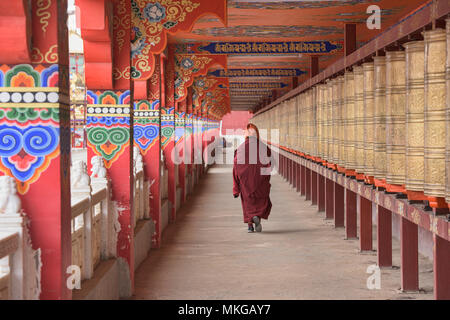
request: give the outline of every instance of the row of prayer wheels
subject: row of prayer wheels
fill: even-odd
[[[307,155],[330,168],[383,188],[388,192],[403,193],[411,200],[427,200],[433,208],[446,208],[450,202],[450,18],[446,30],[439,28],[423,32],[423,40],[407,42],[398,51],[387,51],[385,56],[375,56],[372,62],[366,62],[347,69],[344,74],[310,88],[296,97],[282,103],[278,106],[254,117],[252,121],[262,129],[267,129],[267,140]]]

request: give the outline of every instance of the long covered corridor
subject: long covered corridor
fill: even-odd
[[[422,292],[410,294],[400,292],[400,271],[396,268],[383,269],[381,276],[381,290],[369,290],[366,281],[371,274],[366,273],[368,266],[376,264],[376,252],[359,254],[358,240],[344,240],[345,233],[343,228],[334,229],[332,220],[325,220],[325,214],[317,212],[317,206],[313,206],[301,196],[280,175],[273,175],[271,197],[274,206],[268,221],[263,221],[263,233],[248,234],[242,220],[240,199],[232,199],[232,166],[217,165],[208,170],[208,174],[201,180],[195,193],[181,210],[177,222],[169,227],[163,237],[162,247],[152,252],[136,271],[135,299],[173,299],[177,300],[194,299],[218,299],[223,300],[244,299],[248,300],[297,299],[433,299],[432,288],[433,284],[432,265],[426,257],[420,256],[420,276]],[[398,242],[394,242],[393,249],[394,266],[399,266],[400,254]]]
[[[0,0],[0,300],[285,299],[419,299],[450,300],[450,0],[27,0]],[[263,233],[259,233],[259,220],[270,212],[268,177],[260,172],[268,163],[236,165],[233,188],[232,165],[252,141],[270,147],[273,167],[271,198],[273,206],[269,221],[263,221]],[[227,163],[217,161],[226,152]]]

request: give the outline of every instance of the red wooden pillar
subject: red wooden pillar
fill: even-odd
[[[292,177],[293,183],[293,187],[296,191],[297,187],[297,183],[296,174],[297,168],[297,164],[294,160],[293,162],[293,179]]]
[[[306,168],[305,174],[305,178],[306,184],[305,182],[306,192],[306,200],[311,200],[312,197],[311,192],[311,170],[308,168]]]
[[[434,256],[434,296],[436,300],[450,300],[450,241],[442,238],[435,234],[434,235],[434,250],[433,248]]]
[[[403,291],[410,291],[417,292],[419,289],[419,276],[418,253],[418,225],[410,221],[404,217],[401,217],[401,222],[400,226],[401,238],[401,287]],[[450,254],[449,250],[448,254]]]
[[[312,205],[317,205],[318,201],[318,175],[316,171],[312,170],[311,171],[311,197]]]
[[[284,158],[284,177],[287,182],[288,182],[289,176],[288,172],[289,172],[288,158],[285,155]]]
[[[160,174],[161,170],[160,155],[161,150],[160,145],[160,112],[161,90],[161,63],[162,57],[158,56],[155,61],[155,71],[151,78],[147,83],[148,92],[147,93],[147,99],[141,100],[135,102],[134,124],[134,144],[140,148],[143,159],[145,176],[150,183],[150,195],[149,200],[150,214],[156,230],[152,236],[152,248],[159,248],[161,243],[162,226],[161,223],[161,204],[160,181]]]
[[[335,182],[329,179],[325,179],[325,204],[326,220],[330,219],[330,220],[334,218],[334,201],[335,203],[334,194],[334,188]]]
[[[185,178],[186,172],[186,168],[184,160],[185,144],[185,129],[186,107],[186,99],[178,104],[178,109],[175,113],[175,151],[177,159],[176,160],[176,164],[178,167],[178,184],[176,187],[178,193],[178,188],[180,191],[180,205],[185,202],[186,194],[186,183]]]
[[[312,78],[318,74],[319,72],[319,57],[317,56],[310,56],[310,77]]]
[[[392,212],[379,205],[378,205],[377,228],[377,237],[378,267],[392,267]]]
[[[189,191],[191,194],[193,190],[194,180],[193,174],[194,152],[193,119],[193,109],[192,90],[192,86],[188,90],[187,103],[186,126],[185,155],[184,159],[185,159],[188,174],[190,183],[189,186],[190,190]]]
[[[296,163],[296,181],[297,179],[296,188],[297,192],[300,192],[301,186],[301,165],[298,163]]]
[[[291,184],[294,189],[296,188],[295,173],[295,164],[296,164],[294,160],[292,158],[291,163]]]
[[[344,226],[344,203],[345,191],[344,187],[337,183],[334,183],[334,222],[335,228],[345,227]]]
[[[290,185],[292,186],[293,181],[292,176],[293,163],[291,159],[289,158],[287,159],[288,163],[288,180]]]
[[[346,198],[345,196],[346,202],[346,216],[345,223],[346,235],[346,239],[353,239],[357,238],[357,202],[356,193],[348,189],[346,189]]]
[[[30,233],[33,250],[41,249],[40,259],[42,263],[41,276],[41,299],[71,299],[71,291],[66,287],[67,267],[71,265],[71,217],[70,160],[71,143],[70,126],[68,37],[66,25],[59,22],[67,20],[67,1],[54,1],[43,5],[35,1],[9,1],[1,0],[0,7],[2,12],[0,27],[0,42],[3,46],[0,50],[0,175],[8,175],[15,178],[17,190],[24,212],[30,220]],[[45,16],[45,26],[41,22]]]
[[[173,158],[173,153],[175,146],[175,96],[174,83],[175,79],[174,60],[174,49],[172,45],[169,45],[168,50],[168,58],[164,65],[164,76],[165,98],[165,103],[162,109],[161,120],[161,142],[166,164],[168,171],[168,190],[169,212],[169,218],[172,223],[176,218],[176,179],[175,175],[176,169],[176,165]]]
[[[301,171],[300,169],[301,175],[300,180],[301,182],[301,187],[300,185],[301,192],[301,196],[306,195],[306,167],[302,165],[301,166]]]
[[[325,203],[325,196],[326,198],[325,191],[326,193],[325,186],[325,178],[323,175],[319,174],[318,175],[318,211],[321,212],[325,211],[326,204]]]
[[[81,8],[82,32],[84,39],[86,62],[86,81],[88,89],[87,96],[88,107],[87,116],[88,168],[91,169],[91,159],[94,155],[103,157],[108,174],[112,182],[112,198],[119,210],[118,220],[120,224],[120,230],[117,241],[117,256],[126,263],[120,263],[120,296],[126,297],[131,296],[134,290],[134,243],[133,190],[134,183],[133,166],[133,147],[134,143],[132,126],[134,122],[132,110],[134,106],[133,89],[133,84],[124,72],[114,78],[112,84],[106,82],[109,77],[104,70],[105,64],[90,61],[91,57],[97,55],[102,58],[102,52],[98,50],[97,42],[91,41],[91,37],[96,30],[95,26],[85,31],[83,27],[91,25],[82,22],[95,22],[104,28],[103,32],[109,35],[109,24],[113,25],[113,21],[124,19],[131,14],[131,3],[123,3],[119,0],[113,0],[113,18],[106,19],[103,12],[93,18],[90,16],[98,9],[89,1],[80,1],[86,8]],[[113,29],[112,51],[114,55],[114,69],[124,71],[130,67],[131,51],[131,24],[120,24]],[[110,53],[104,47],[105,52]]]
[[[344,37],[344,53],[346,57],[355,51],[356,51],[357,47],[356,30],[356,24],[354,23],[347,23],[345,24]]]
[[[373,251],[372,226],[372,202],[365,198],[360,196],[360,251]]]

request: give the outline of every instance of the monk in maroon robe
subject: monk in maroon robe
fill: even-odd
[[[270,149],[263,143],[259,140],[259,132],[257,128],[254,124],[248,124],[246,134],[245,142],[241,144],[235,152],[233,172],[233,194],[236,199],[240,194],[242,203],[244,222],[248,224],[248,232],[262,231],[261,219],[268,219],[272,205],[269,195],[271,186],[270,182],[271,162],[271,156]],[[255,228],[253,226],[254,222]]]

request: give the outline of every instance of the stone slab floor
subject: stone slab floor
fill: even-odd
[[[242,222],[241,203],[232,197],[232,170],[231,166],[217,165],[212,168],[195,189],[195,193],[179,211],[177,221],[168,227],[163,236],[163,244],[160,249],[151,251],[149,257],[138,269],[136,275],[135,299],[367,299],[432,299],[433,278],[432,263],[424,257],[420,257],[420,286],[425,290],[420,293],[400,293],[400,270],[396,268],[383,269],[381,273],[381,290],[367,290],[367,267],[376,263],[376,252],[360,254],[357,240],[344,240],[344,229],[335,229],[330,221],[324,220],[324,213],[317,213],[317,207],[313,206],[297,193],[278,175],[273,175],[271,197],[274,206],[268,221],[263,221],[263,233],[248,234],[246,225]],[[400,253],[398,241],[394,241],[393,258],[395,267],[400,265]]]

